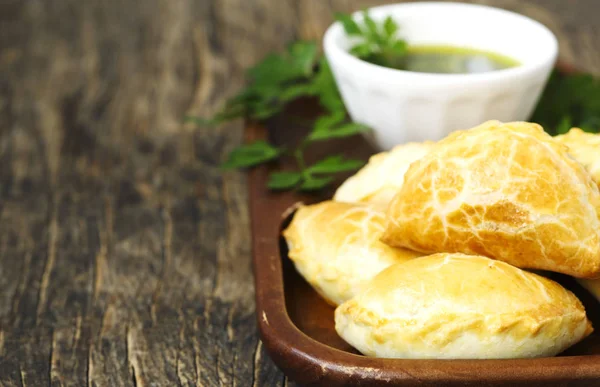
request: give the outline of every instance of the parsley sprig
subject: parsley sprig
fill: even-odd
[[[325,113],[313,122],[313,128],[296,149],[290,150],[279,148],[265,141],[258,141],[240,146],[230,153],[228,159],[221,167],[228,169],[249,167],[277,159],[286,154],[295,159],[298,170],[273,172],[269,177],[268,188],[275,190],[290,189],[294,188],[304,191],[319,190],[334,181],[333,174],[356,169],[365,164],[359,160],[347,159],[340,155],[335,155],[319,161],[312,165],[305,165],[304,152],[307,147],[316,142],[355,135],[367,129],[364,125],[350,122],[343,102],[328,64],[324,57],[319,57],[316,42],[296,42],[289,46],[285,53],[281,55],[272,54],[248,71],[248,76],[251,81],[248,87],[227,102],[223,110],[214,117],[211,123],[216,124],[242,116],[263,120],[279,113],[286,104],[300,97],[316,97]]]
[[[353,46],[350,50],[352,54],[366,61],[383,66],[395,68],[401,68],[408,49],[408,45],[406,41],[397,37],[397,33],[399,29],[398,25],[391,16],[386,17],[383,22],[379,24],[365,11],[362,14],[363,21],[362,25],[357,22],[351,16],[343,14],[337,14],[336,19],[341,22],[347,35],[357,39],[358,43]]]
[[[307,165],[304,159],[304,152],[312,143],[352,136],[369,129],[364,125],[350,121],[327,60],[319,54],[317,44],[313,42],[300,41],[291,44],[283,54],[272,54],[247,71],[247,77],[250,81],[248,86],[238,94],[226,102],[222,110],[209,120],[192,117],[187,119],[202,125],[215,125],[240,117],[247,117],[258,120],[263,120],[273,116],[280,112],[286,104],[300,97],[316,97],[324,112],[312,124],[312,129],[296,148],[291,150],[280,148],[262,140],[240,146],[232,151],[222,166],[226,169],[250,167],[277,159],[284,155],[288,155],[294,158],[298,169],[294,171],[275,171],[269,176],[268,187],[273,190],[296,189],[307,191],[319,190],[332,182],[336,173],[359,169],[364,163],[360,160],[348,159],[340,155],[329,156],[311,165]]]
[[[312,129],[296,148],[291,150],[280,148],[262,140],[240,146],[232,151],[222,166],[226,169],[250,167],[277,159],[285,155],[293,157],[297,166],[297,171],[275,171],[269,176],[268,187],[274,190],[295,189],[309,191],[321,189],[332,182],[336,173],[356,170],[365,163],[360,160],[348,159],[341,155],[332,155],[307,166],[303,153],[313,143],[352,136],[369,129],[364,125],[350,121],[327,60],[319,53],[317,43],[301,41],[290,44],[284,53],[269,55],[247,72],[248,86],[232,98],[228,100],[222,110],[209,120],[193,117],[187,119],[201,125],[215,125],[241,117],[264,120],[277,114],[290,102],[301,97],[316,97],[324,112],[312,124]],[[339,14],[335,17],[341,22],[347,34],[357,38],[357,43],[352,49],[352,53],[373,61],[386,60],[404,55],[407,43],[394,37],[399,27],[390,16],[380,26],[364,11],[362,25],[347,15]]]
[[[246,117],[259,120],[268,118],[280,112],[287,103],[301,96],[319,94],[319,86],[310,81],[315,78],[315,65],[319,59],[318,49],[315,43],[301,41],[290,44],[284,53],[280,54],[273,53],[269,55],[256,65],[247,71],[246,77],[249,81],[248,85],[240,92],[226,102],[224,107],[213,117],[207,120],[189,116],[188,120],[205,125],[217,125],[241,117]]]
[[[264,120],[277,114],[290,102],[302,97],[317,98],[323,110],[322,114],[312,122],[312,129],[295,149],[285,149],[261,140],[240,146],[232,151],[221,167],[227,169],[251,167],[278,159],[284,155],[295,160],[297,170],[271,172],[267,186],[274,190],[296,189],[304,191],[319,190],[332,182],[336,173],[355,170],[363,166],[363,161],[348,159],[341,155],[331,155],[310,165],[305,162],[304,151],[316,142],[356,135],[366,130],[366,126],[350,121],[327,61],[314,42],[299,41],[290,44],[283,53],[269,55],[247,72],[248,85],[239,93],[227,101],[221,111],[209,120],[196,117],[187,118],[200,125],[215,125],[242,117],[258,120]],[[531,120],[540,123],[552,134],[563,134],[573,126],[578,126],[585,130],[596,132],[600,130],[600,79],[587,74],[566,75],[554,72]],[[365,10],[360,21],[348,15],[337,14],[336,19],[342,24],[347,35],[356,40],[350,52],[361,59],[387,67],[402,68],[408,46],[406,42],[396,36],[400,26],[389,16],[378,24]]]

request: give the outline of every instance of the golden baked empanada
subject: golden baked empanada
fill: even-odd
[[[518,267],[562,272],[577,277],[591,278],[600,276],[600,193],[588,173],[567,152],[567,147],[553,140],[539,125],[521,122],[503,124],[497,121],[490,121],[470,130],[457,132],[436,144],[426,156],[412,164],[405,176],[404,184],[390,205],[387,214],[388,221],[383,240],[390,245],[425,252],[457,252],[482,255],[504,261]]]
[[[569,147],[569,153],[578,161],[585,166],[597,184],[600,186],[600,134],[588,133],[578,128],[573,128],[565,135],[556,136],[555,139]]]
[[[365,355],[389,358],[423,358],[456,359],[529,358],[555,355],[589,335],[593,330],[580,301],[570,292],[551,280],[522,270],[502,262],[483,257],[441,253],[393,265],[376,276],[359,295],[339,306],[335,312],[335,329],[341,337]]]
[[[327,201],[318,204],[302,207],[297,210],[290,225],[283,233],[289,248],[289,257],[294,263],[299,272],[323,298],[333,305],[337,305],[352,297],[371,279],[382,270],[395,263],[404,261],[422,255],[417,253],[403,249],[392,248],[379,241],[384,228],[385,215],[365,205]]]
[[[391,151],[379,153],[370,158],[368,164],[344,182],[337,190],[333,199],[339,201],[353,203],[366,203],[384,211],[393,197],[402,185],[404,179],[404,175],[411,163],[423,157],[429,150],[434,143],[429,141],[420,143],[409,143],[396,146]]]
[[[568,152],[588,170],[595,181],[600,188],[600,134],[588,133],[578,128],[572,128],[569,132],[563,135],[556,136],[555,139],[569,147]],[[579,279],[579,282],[595,296],[600,301],[600,279],[596,280],[591,280]]]

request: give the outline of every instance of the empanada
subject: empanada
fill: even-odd
[[[385,211],[391,200],[400,188],[404,180],[404,175],[411,163],[423,157],[429,150],[434,143],[429,141],[420,143],[409,143],[396,146],[391,151],[379,153],[370,158],[368,164],[344,182],[337,190],[333,200],[352,203],[366,203]]]
[[[518,267],[562,272],[577,277],[592,278],[600,276],[600,192],[588,173],[567,152],[567,147],[553,140],[539,125],[521,122],[503,124],[497,121],[490,121],[470,130],[457,132],[436,144],[426,156],[412,164],[405,176],[404,184],[390,205],[387,214],[388,221],[382,241],[394,246],[428,253],[441,252],[457,252],[480,255],[501,260]]]
[[[569,153],[578,161],[585,166],[597,184],[600,186],[600,134],[588,133],[578,128],[573,128],[565,135],[556,136],[555,139],[569,147]]]
[[[585,132],[578,128],[572,128],[569,132],[564,135],[555,136],[556,140],[568,146],[569,148],[568,152],[587,169],[596,183],[600,188],[600,134],[591,133]],[[596,297],[600,302],[600,279],[594,280],[585,280],[579,279],[578,281]]]
[[[529,358],[555,355],[589,335],[593,330],[580,301],[570,292],[551,280],[522,270],[502,262],[483,257],[441,253],[393,265],[376,276],[359,295],[339,306],[335,312],[335,329],[341,337],[365,355],[388,358],[488,359],[509,358]]]
[[[289,248],[289,257],[294,263],[299,272],[323,298],[333,305],[337,305],[352,297],[370,280],[382,270],[395,263],[401,262],[422,255],[411,251],[389,247],[378,240],[384,229],[385,215],[366,205],[327,201],[318,204],[302,207],[297,210],[290,225],[283,233]]]

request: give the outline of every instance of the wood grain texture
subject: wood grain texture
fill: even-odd
[[[317,0],[108,0],[78,1],[3,0],[0,4],[0,275],[0,386],[136,386],[291,385],[269,360],[256,335],[248,226],[247,194],[243,172],[221,173],[217,166],[242,139],[242,121],[208,129],[181,123],[185,114],[210,115],[243,83],[243,71],[271,50],[278,50],[294,39],[319,39],[337,11],[345,12],[384,3],[380,1]],[[595,0],[488,0],[479,2],[522,12],[547,24],[560,38],[562,57],[600,75],[600,29],[597,20],[600,4]]]

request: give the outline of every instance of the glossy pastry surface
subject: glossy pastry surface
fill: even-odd
[[[432,150],[421,159],[413,163],[405,175],[404,183],[390,205],[387,214],[388,222],[383,239],[388,244],[426,253],[453,252],[482,255],[504,261],[518,267],[560,272],[577,277],[592,278],[600,276],[600,194],[589,173],[567,153],[568,148],[545,133],[539,125],[521,122],[503,124],[497,121],[490,121],[470,130],[456,132],[433,146]]]
[[[334,196],[334,200],[344,202],[369,204],[380,210],[386,210],[393,197],[401,187],[404,180],[404,176],[411,163],[421,158],[428,153],[434,143],[429,141],[421,143],[410,143],[399,145],[388,152],[383,152],[372,156],[366,166],[345,181],[337,190]]]
[[[385,217],[383,213],[365,205],[328,201],[317,204],[298,208],[290,225],[283,233],[289,248],[289,257],[294,263],[298,271],[324,299],[335,306],[352,297],[369,281],[382,270],[395,263],[408,260],[423,254],[400,248],[394,248],[382,243],[380,237],[384,229]]]
[[[578,161],[585,166],[597,184],[600,186],[600,134],[596,133],[588,133],[578,128],[572,128],[569,132],[564,135],[556,136],[555,139],[569,147],[569,153]]]
[[[336,330],[339,335],[365,355],[390,358],[482,359],[489,358],[526,358],[556,355],[591,333],[592,329],[581,302],[570,292],[551,280],[514,267],[503,262],[483,257],[441,253],[393,265],[375,277],[362,293],[338,307],[335,312]]]

